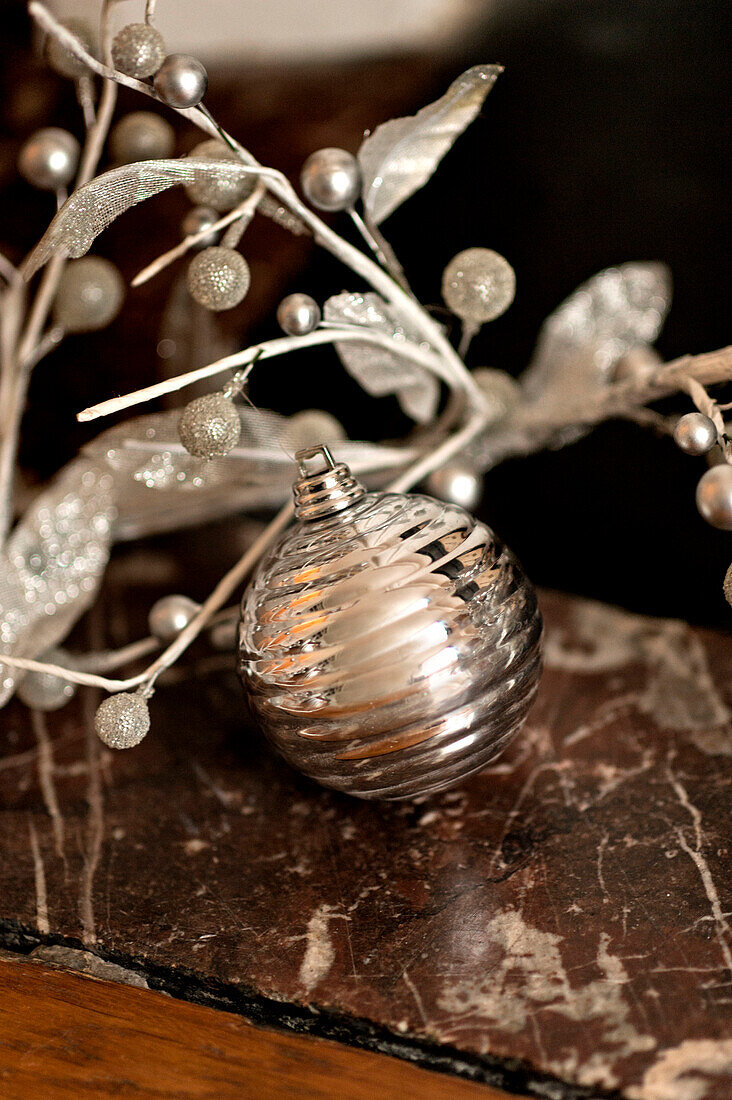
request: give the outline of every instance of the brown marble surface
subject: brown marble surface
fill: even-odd
[[[25,952],[41,941],[77,946],[143,974],[150,985],[273,1023],[391,1052],[532,1095],[554,1099],[619,1093],[633,1100],[726,1100],[732,1093],[730,882],[730,724],[732,649],[729,638],[567,597],[544,594],[548,664],[539,700],[521,737],[505,757],[464,787],[422,803],[383,806],[361,803],[316,789],[274,758],[247,724],[239,687],[222,658],[200,647],[180,681],[160,690],[153,701],[154,731],[138,750],[119,754],[105,749],[91,733],[92,694],[45,718],[14,705],[0,714],[0,946]],[[119,644],[139,629],[136,608],[178,582],[176,557],[164,546],[153,552],[130,548],[116,558],[105,598],[91,629],[99,644]],[[114,597],[115,583],[133,587],[124,602]]]

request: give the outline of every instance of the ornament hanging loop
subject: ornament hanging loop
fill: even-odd
[[[295,457],[301,475],[293,486],[295,502],[295,514],[298,519],[306,521],[326,518],[342,511],[358,501],[366,493],[363,485],[355,479],[346,465],[335,461],[327,445],[323,444],[318,446],[299,450]],[[322,459],[325,465],[310,474],[306,463],[314,459]]]

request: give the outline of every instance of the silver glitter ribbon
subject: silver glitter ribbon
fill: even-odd
[[[36,658],[62,640],[95,598],[109,554],[114,514],[114,480],[109,473],[85,458],[79,458],[69,464],[47,490],[35,500],[11,535],[0,558],[0,651],[14,656]],[[7,702],[23,672],[0,664],[0,707]]]

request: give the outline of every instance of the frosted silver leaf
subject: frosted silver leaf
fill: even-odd
[[[112,476],[87,459],[81,458],[71,462],[30,506],[10,537],[0,559],[0,652],[20,657],[36,658],[62,640],[95,597],[108,558],[114,510]],[[23,672],[0,664],[0,707],[7,702]]]
[[[179,159],[151,160],[119,166],[97,177],[71,195],[58,212],[24,266],[24,273],[28,278],[55,254],[78,258],[87,252],[98,235],[118,217],[134,206],[174,186],[195,184],[212,176],[234,180],[252,174],[252,167],[236,161],[207,160],[202,158],[184,157]]]
[[[669,270],[662,263],[627,263],[602,271],[582,285],[551,314],[543,324],[532,361],[522,377],[524,392],[531,401],[540,398],[560,401],[583,390],[596,389],[608,382],[619,359],[633,347],[651,344],[660,332],[671,302],[671,279]]]
[[[419,365],[366,343],[344,342],[335,346],[346,369],[370,396],[379,397],[395,394],[405,414],[420,423],[425,423],[434,417],[439,397],[439,387],[435,378]],[[406,327],[392,312],[388,304],[377,293],[358,294],[345,292],[327,300],[324,307],[324,317],[327,322],[364,326],[391,338],[396,342],[410,341],[419,345],[420,340],[414,331]]]
[[[391,120],[377,127],[361,146],[358,157],[363,179],[362,195],[365,212],[371,224],[378,225],[427,182],[444,156],[457,138],[475,118],[502,69],[500,65],[478,65],[468,70],[455,80],[441,98],[421,109],[416,115]]]

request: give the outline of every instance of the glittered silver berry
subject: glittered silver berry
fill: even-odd
[[[723,530],[732,530],[732,466],[725,463],[711,467],[702,477],[697,485],[696,496],[696,504],[701,515],[710,525]]]
[[[311,296],[304,293],[293,293],[283,299],[277,309],[277,321],[284,332],[289,335],[300,336],[312,332],[317,326],[321,319],[321,311],[319,305]]]
[[[188,452],[195,457],[209,459],[226,455],[239,441],[241,430],[241,424],[238,412],[233,402],[221,393],[213,393],[194,399],[185,408],[178,423],[178,431],[181,442]]]
[[[77,693],[75,685],[49,672],[29,671],[24,676],[17,687],[17,696],[29,708],[44,711],[54,711],[65,705]],[[69,654],[60,647],[48,651],[37,658],[43,663],[59,665],[63,667],[72,667],[72,661]]]
[[[188,197],[192,203],[210,207],[221,212],[231,210],[249,196],[257,185],[254,174],[234,177],[224,172],[219,174],[203,177],[185,188]],[[188,156],[202,159],[241,163],[235,152],[223,142],[217,139],[212,139],[199,143]]]
[[[245,297],[250,285],[250,274],[248,264],[242,255],[233,249],[217,245],[203,250],[190,262],[187,274],[188,289],[194,300],[207,309],[214,311],[227,310],[237,305]]]
[[[138,692],[115,694],[103,701],[97,709],[94,720],[95,731],[100,739],[110,748],[123,749],[133,747],[141,742],[150,729],[150,718],[147,700],[144,696]]]
[[[79,161],[80,145],[74,135],[63,129],[51,127],[39,130],[28,139],[22,147],[18,159],[18,168],[21,175],[33,186],[40,189],[55,191],[68,185],[75,176]]]
[[[105,258],[93,256],[71,261],[65,267],[61,277],[54,302],[53,311],[55,321],[69,332],[85,332],[98,330],[109,324],[118,314],[124,299],[124,283],[121,275],[115,265]]]
[[[182,237],[193,236],[198,233],[210,229],[219,220],[220,214],[210,206],[194,206],[185,216],[181,224]],[[218,231],[212,231],[200,239],[192,248],[199,250],[215,245],[218,238]]]
[[[198,105],[206,93],[208,82],[208,77],[205,67],[194,57],[181,54],[173,54],[166,57],[154,77],[154,87],[159,97],[169,106],[179,109],[189,108]]]
[[[110,150],[115,161],[120,164],[130,163],[152,159],[164,159],[170,157],[175,148],[175,133],[170,123],[159,115],[145,111],[136,111],[124,116],[113,128],[110,135]]]
[[[515,295],[516,281],[513,269],[505,258],[493,250],[482,248],[471,248],[457,254],[449,263],[443,272],[442,287],[443,298],[451,311],[469,325],[479,325],[497,318],[511,305]]]
[[[178,635],[191,621],[200,609],[200,605],[185,595],[179,594],[171,594],[160,599],[153,605],[148,616],[148,624],[151,634],[165,645],[172,642]]]
[[[313,153],[304,164],[301,174],[301,184],[304,195],[312,205],[319,210],[332,212],[345,210],[353,206],[360,194],[361,176],[357,159],[350,153],[342,149],[334,148],[324,148]]]
[[[687,454],[698,456],[705,454],[716,444],[718,436],[717,429],[712,419],[700,412],[690,412],[680,417],[675,426],[673,434],[674,440],[679,448]]]
[[[46,60],[51,68],[60,75],[70,79],[76,79],[89,73],[87,65],[79,59],[65,46],[53,37],[49,35],[45,49]],[[94,35],[90,26],[86,21],[79,19],[69,19],[64,22],[64,27],[76,37],[87,52],[93,54]]]
[[[122,28],[113,38],[111,49],[114,66],[120,72],[133,78],[144,79],[153,75],[159,70],[166,57],[165,43],[161,34],[151,25],[144,23],[131,23]]]

